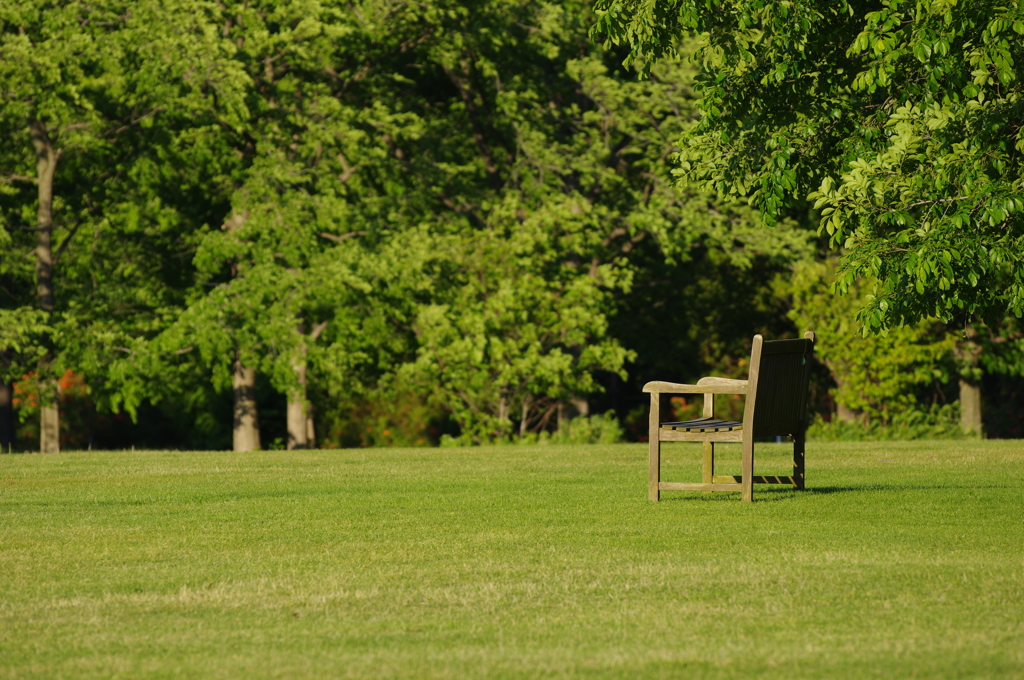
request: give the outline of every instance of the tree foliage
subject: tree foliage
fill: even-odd
[[[676,53],[682,36],[697,35],[701,43],[693,58],[703,67],[697,81],[702,119],[682,136],[678,159],[680,176],[724,195],[748,196],[770,224],[805,200],[813,201],[832,244],[846,247],[835,289],[847,293],[858,279],[878,281],[859,316],[866,329],[884,329],[927,317],[995,320],[1024,311],[1024,218],[1021,125],[1024,119],[1020,65],[1024,59],[1024,10],[1020,4],[977,0],[964,3],[891,0],[877,3],[820,1],[703,3],[690,0],[599,0],[595,34],[631,46],[625,63],[639,63],[647,73],[658,60]]]
[[[870,281],[856,286],[845,296],[838,298],[831,293],[828,285],[837,267],[835,259],[824,263],[802,263],[791,275],[777,282],[781,293],[789,297],[792,307],[789,315],[799,328],[813,328],[816,334],[816,357],[828,367],[837,386],[831,393],[839,408],[839,417],[849,419],[860,417],[867,421],[889,423],[895,415],[921,409],[921,392],[934,392],[934,386],[948,383],[953,372],[953,353],[955,339],[942,324],[927,320],[892,329],[883,335],[863,336],[857,332],[856,312],[864,303],[865,290],[870,289]]]
[[[331,0],[208,2],[204,0],[104,0],[97,3],[24,3],[0,7],[0,130],[11,143],[0,148],[0,359],[5,381],[35,372],[41,384],[75,371],[99,407],[142,417],[161,408],[197,434],[182,446],[224,440],[231,423],[226,408],[243,367],[271,422],[286,411],[290,437],[296,408],[311,422],[316,407],[337,421],[320,430],[339,440],[419,443],[446,411],[465,442],[523,437],[554,428],[560,404],[593,402],[624,410],[619,387],[648,376],[690,381],[710,369],[741,377],[740,357],[754,331],[780,335],[791,330],[766,282],[813,252],[805,216],[786,213],[767,183],[749,195],[695,174],[680,181],[666,161],[676,153],[711,153],[714,116],[698,119],[697,90],[711,87],[692,62],[674,57],[637,62],[646,79],[619,65],[624,55],[587,39],[596,17],[586,1],[554,5],[536,0],[434,1],[407,6],[376,0],[342,4]],[[37,146],[42,134],[52,147],[52,311],[38,309],[38,237],[44,204]],[[345,407],[383,424],[377,433],[337,423]],[[423,420],[396,439],[389,418]],[[758,161],[738,146],[724,168]],[[772,160],[783,176],[797,168]],[[394,410],[369,403],[392,397]],[[775,229],[759,229],[762,212]]]

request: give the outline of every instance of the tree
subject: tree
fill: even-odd
[[[740,201],[717,207],[697,191],[678,196],[663,162],[692,115],[686,67],[678,62],[661,66],[654,81],[641,83],[613,67],[585,36],[585,9],[505,1],[485,3],[474,10],[427,5],[396,11],[369,1],[352,13],[313,3],[229,6],[215,22],[234,47],[226,48],[246,71],[246,115],[224,128],[224,140],[241,162],[231,181],[231,209],[220,228],[204,233],[194,261],[200,281],[188,309],[151,349],[172,362],[197,360],[211,370],[216,384],[226,389],[233,364],[257,369],[297,407],[304,402],[302,378],[358,391],[388,373],[429,382],[469,436],[479,440],[509,431],[513,417],[520,432],[547,424],[560,402],[584,401],[598,388],[594,370],[618,372],[627,353],[606,335],[611,292],[629,289],[639,245],[654,240],[681,261],[693,244],[718,244],[738,263],[769,251],[784,258],[804,249],[805,237],[784,229],[769,240],[749,228],[751,209]],[[288,443],[302,444],[298,413]]]
[[[38,234],[36,277],[42,307],[48,311],[51,330],[43,339],[47,352],[39,377],[58,375],[69,368],[86,372],[95,395],[106,406],[121,403],[116,382],[108,379],[112,367],[138,337],[154,337],[181,306],[191,281],[186,253],[192,250],[209,208],[220,200],[210,178],[230,172],[231,154],[210,154],[207,98],[216,96],[223,110],[238,111],[237,77],[202,22],[210,6],[202,2],[136,2],[66,3],[55,8],[39,3],[23,3],[3,15],[4,106],[0,126],[22,145],[4,148],[5,187],[0,205],[14,235]],[[28,277],[17,258],[3,259],[3,274],[15,305]],[[44,451],[56,437],[56,426],[42,427]],[[21,169],[38,159],[36,179]],[[23,189],[30,179],[39,194],[33,198]],[[30,205],[38,215],[31,226],[27,217]],[[59,243],[48,235],[62,235]]]
[[[425,307],[416,327],[420,345],[417,365],[442,390],[467,434],[506,433],[514,420],[520,433],[548,422],[559,402],[584,401],[601,388],[591,376],[597,369],[618,375],[628,354],[606,334],[615,294],[627,290],[650,254],[646,244],[656,241],[656,258],[668,254],[683,262],[697,244],[723,243],[739,262],[769,250],[779,254],[805,250],[806,238],[784,228],[771,240],[748,228],[751,209],[740,201],[716,205],[700,192],[676,193],[664,161],[693,114],[687,65],[676,62],[661,64],[650,82],[640,82],[585,39],[586,7],[528,2],[494,2],[445,18],[442,28],[413,52],[421,74],[404,110],[421,116],[423,133],[414,141],[398,143],[413,177],[423,177],[431,189],[415,191],[428,198],[441,192],[444,233],[461,237],[438,242],[452,252],[438,281],[455,285],[435,288],[434,307]]]
[[[88,8],[74,2],[57,8],[44,8],[41,3],[26,3],[15,6],[6,5],[0,16],[0,82],[4,83],[2,124],[20,140],[30,149],[35,172],[28,171],[27,153],[5,153],[2,181],[31,183],[36,186],[34,225],[30,228],[34,236],[34,278],[37,308],[46,314],[50,322],[55,311],[54,267],[79,226],[70,220],[61,225],[66,235],[55,249],[54,188],[58,163],[68,149],[87,149],[100,143],[97,133],[105,127],[94,101],[95,92],[106,84],[103,77],[111,75],[111,51],[100,46],[97,34],[108,33],[103,26],[113,13],[109,7]],[[56,383],[51,371],[55,360],[52,333],[47,331],[38,338],[47,349],[38,365],[41,408],[40,451],[59,452],[59,414]]]
[[[830,293],[828,282],[833,278],[837,265],[835,259],[822,263],[802,263],[778,282],[779,292],[791,300],[792,308],[789,315],[799,328],[814,329],[816,336],[816,355],[828,368],[836,384],[832,394],[836,404],[836,416],[841,420],[852,421],[860,418],[888,423],[895,414],[919,408],[919,391],[949,381],[955,337],[933,319],[889,330],[885,336],[877,334],[866,336],[857,333],[856,313],[863,304],[864,289],[870,285],[854,286],[846,296],[838,298]]]
[[[1024,107],[1019,67],[1024,59],[1024,10],[1019,2],[970,1],[966,3],[893,1],[876,4],[814,0],[782,3],[764,0],[710,4],[688,0],[597,0],[599,17],[592,32],[612,43],[629,43],[628,63],[638,62],[646,72],[660,59],[677,51],[682,36],[698,34],[702,42],[694,57],[703,67],[696,85],[701,94],[701,121],[682,136],[678,161],[681,176],[724,195],[748,196],[770,223],[808,199],[821,211],[820,228],[846,250],[835,282],[838,292],[848,292],[857,280],[878,280],[859,317],[867,329],[885,329],[930,316],[965,323],[976,317],[992,321],[1024,312],[1024,202],[1021,198]]]
[[[560,402],[584,398],[597,388],[591,372],[596,369],[619,371],[625,353],[606,337],[606,290],[621,284],[621,262],[612,260],[629,250],[643,227],[630,228],[623,205],[622,172],[613,145],[601,143],[596,107],[580,89],[584,78],[598,78],[603,66],[590,54],[594,49],[583,40],[583,26],[571,11],[533,2],[489,2],[475,9],[426,14],[419,35],[395,70],[408,68],[403,62],[417,64],[417,77],[387,98],[402,115],[379,116],[377,126],[390,142],[398,171],[390,182],[402,187],[401,201],[388,217],[393,228],[399,218],[436,253],[420,265],[431,283],[429,292],[418,300],[413,324],[417,360],[399,372],[419,384],[430,385],[435,398],[450,409],[467,439],[481,441],[510,434],[513,418],[520,432],[547,425]],[[395,239],[409,240],[396,229]],[[420,222],[427,232],[411,229]]]
[[[642,83],[585,37],[590,16],[583,2],[557,6],[535,0],[493,0],[467,5],[433,2],[405,5],[369,0],[352,5],[308,0],[210,3],[194,0],[74,6],[63,24],[69,33],[103,31],[103,62],[90,65],[86,102],[98,121],[82,129],[91,143],[62,156],[55,179],[56,213],[77,231],[61,252],[52,325],[53,365],[83,371],[100,406],[134,413],[155,403],[210,421],[219,395],[233,396],[238,449],[270,444],[275,436],[260,432],[254,390],[278,392],[288,400],[288,447],[310,445],[311,396],[366,395],[386,384],[429,384],[472,439],[546,427],[564,403],[586,404],[600,389],[601,374],[621,376],[628,353],[608,330],[617,304],[654,261],[692,262],[712,252],[729,266],[749,268],[750,280],[806,251],[806,235],[786,221],[769,237],[754,228],[756,213],[744,199],[716,202],[693,187],[677,193],[666,160],[694,116],[691,66],[667,59]],[[34,184],[17,179],[3,184],[1,207],[12,243],[28,248],[28,214],[39,206]],[[34,272],[14,258],[4,258],[4,285],[16,294],[2,308],[26,308]],[[33,160],[26,124],[14,115],[4,125],[22,136],[20,152],[0,151],[11,174],[29,177]],[[12,349],[2,359],[16,365],[31,354]],[[23,41],[14,22],[7,31],[13,44]]]
[[[987,434],[983,416],[982,381],[984,374],[1017,377],[1024,375],[1024,334],[1021,329],[1021,321],[1011,316],[987,325],[975,324],[955,327],[956,340],[954,351],[957,367],[960,400],[961,428],[964,433],[979,435]]]
[[[228,137],[244,168],[235,178],[231,200],[232,210],[222,229],[205,234],[194,260],[201,283],[231,290],[223,296],[198,296],[192,307],[230,302],[233,307],[220,309],[236,320],[226,327],[218,314],[187,315],[191,322],[209,318],[213,326],[193,326],[197,333],[218,335],[230,326],[235,347],[229,357],[206,356],[207,361],[234,363],[237,428],[246,449],[258,447],[256,419],[241,416],[255,413],[255,400],[249,399],[258,367],[288,399],[288,448],[303,448],[312,443],[313,417],[307,394],[309,367],[318,340],[334,346],[332,356],[359,354],[354,348],[336,346],[344,339],[359,347],[365,342],[330,325],[346,317],[355,293],[366,295],[366,287],[353,271],[353,249],[370,259],[384,225],[375,203],[382,189],[356,172],[368,165],[380,166],[388,143],[372,130],[374,121],[382,112],[374,85],[363,91],[357,85],[383,71],[373,57],[399,50],[400,38],[373,24],[387,9],[371,2],[361,6],[362,11],[340,11],[333,4],[304,1],[285,3],[239,3],[222,8],[223,38],[231,42],[235,60],[247,75],[247,116],[232,127]],[[258,314],[238,312],[243,309],[258,310]]]
[[[595,391],[594,370],[618,371],[629,354],[607,336],[606,296],[594,278],[584,275],[563,280],[542,278],[528,263],[534,253],[513,250],[523,245],[510,239],[481,236],[470,241],[453,244],[446,249],[457,281],[433,304],[422,306],[417,317],[418,359],[406,373],[432,387],[436,399],[447,406],[461,426],[464,438],[479,443],[508,436],[512,419],[518,422],[517,435],[546,426],[562,401]]]
[[[367,311],[362,301],[369,293],[355,269],[365,270],[373,281],[388,280],[391,286],[406,279],[395,270],[381,274],[394,258],[374,258],[383,231],[394,229],[392,212],[409,212],[401,181],[391,174],[393,138],[378,131],[384,123],[403,129],[402,117],[381,104],[392,99],[378,90],[394,78],[386,56],[401,53],[407,34],[396,29],[390,8],[374,2],[341,11],[335,4],[301,1],[286,3],[235,3],[202,7],[193,20],[209,44],[175,53],[178,71],[167,75],[166,82],[182,88],[202,73],[202,106],[195,106],[196,125],[178,131],[179,148],[199,147],[191,156],[208,179],[206,224],[195,230],[189,251],[192,281],[185,301],[158,331],[123,343],[130,353],[109,370],[113,405],[133,411],[144,402],[166,401],[185,390],[183,383],[204,372],[218,391],[230,388],[234,395],[234,446],[242,451],[260,447],[260,436],[254,390],[258,373],[288,397],[288,447],[310,444],[312,413],[306,391],[308,380],[331,375],[334,384],[353,385],[355,375],[338,376],[362,357],[373,358],[372,344],[384,354],[395,344],[380,337],[379,314],[395,312],[393,305]],[[407,308],[415,301],[397,294],[377,298]],[[162,58],[143,47],[135,51],[143,61]],[[173,125],[178,120],[160,111],[159,122]],[[355,319],[354,309],[369,312]]]

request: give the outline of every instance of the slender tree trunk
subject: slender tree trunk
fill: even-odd
[[[13,446],[15,433],[14,426],[13,399],[13,383],[0,382],[0,453],[6,453],[10,451]]]
[[[519,432],[520,438],[524,438],[527,432],[529,413],[531,403],[529,399],[523,398]]]
[[[255,397],[256,375],[255,369],[243,366],[237,356],[234,365],[233,383],[234,401],[233,440],[233,450],[240,452],[254,451],[261,449],[257,406]]]
[[[504,424],[509,418],[510,412],[508,396],[508,387],[503,387],[500,392],[500,398],[498,408],[498,419]]]
[[[962,430],[965,434],[981,435],[983,431],[981,391],[980,385],[975,382],[961,378],[959,382],[960,406],[960,422]]]
[[[292,363],[292,368],[296,373],[299,387],[289,391],[287,405],[287,433],[288,439],[287,446],[289,450],[309,448],[308,436],[309,422],[311,421],[306,396],[307,368],[305,360],[301,357],[295,359]]]
[[[968,326],[964,331],[964,337],[958,341],[955,352],[961,363],[961,376],[959,381],[960,403],[960,423],[963,433],[983,436],[983,424],[982,403],[979,376],[980,372],[978,368],[982,348],[978,340],[978,331],[972,326]]]
[[[40,451],[43,453],[60,453],[60,447],[59,410],[56,399],[50,401],[50,406],[44,406],[41,408],[40,429]]]
[[[53,223],[52,218],[53,182],[59,154],[54,150],[45,125],[38,120],[30,119],[29,130],[37,158],[37,175],[38,197],[36,263],[35,270],[39,308],[50,313],[54,310],[52,237]]]
[[[315,448],[315,431],[312,405],[307,398],[308,375],[307,358],[308,345],[303,345],[301,350],[290,366],[296,373],[298,388],[289,391],[287,398],[287,412],[288,450]],[[313,344],[329,324],[325,321],[314,325],[306,340]],[[301,339],[305,334],[306,325],[299,319],[296,328],[297,334]]]
[[[236,348],[233,369],[233,450],[237,452],[246,452],[259,450],[261,446],[255,390],[256,384],[256,370],[243,365]],[[230,233],[234,232],[244,226],[249,212],[233,210],[230,216],[222,225],[222,229]],[[237,276],[237,263],[232,263],[232,277]]]
[[[39,309],[49,313],[54,312],[53,263],[52,236],[53,228],[52,206],[53,202],[53,181],[60,153],[55,151],[44,122],[31,118],[28,127],[37,158],[37,175],[38,197],[36,261],[35,271]],[[46,378],[53,355],[48,354],[41,361],[39,374],[41,407],[40,424],[40,452],[59,452],[59,421],[58,390],[56,384]]]

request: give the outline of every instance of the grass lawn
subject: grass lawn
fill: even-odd
[[[757,486],[754,505],[740,504],[738,495],[665,492],[661,503],[647,502],[645,445],[265,452],[108,452],[0,456],[0,678],[176,677],[361,678],[793,678],[1024,678],[1024,442],[813,443],[808,445],[807,493]],[[666,445],[666,481],[699,481],[700,445]],[[758,445],[758,473],[784,474],[786,446]],[[726,452],[737,472],[739,467],[739,447]]]

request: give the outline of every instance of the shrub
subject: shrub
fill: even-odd
[[[601,444],[617,443],[624,440],[624,431],[614,412],[610,410],[603,414],[576,417],[560,424],[558,429],[552,433],[543,431],[538,434],[530,433],[523,437],[498,437],[481,443],[492,445],[513,444]],[[440,447],[451,447],[470,446],[478,442],[468,435],[457,436],[443,435],[440,439]]]
[[[864,420],[846,421],[834,419],[830,422],[825,421],[818,415],[807,430],[807,439],[815,441],[900,441],[922,439],[965,439],[974,437],[962,433],[959,422],[959,403],[932,406],[929,410],[910,409],[892,416],[888,423],[878,420]]]

